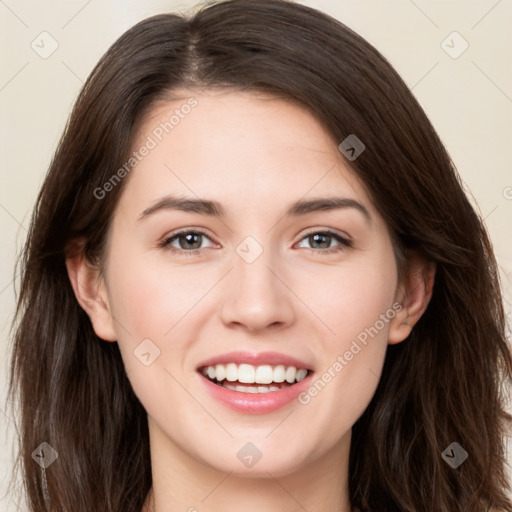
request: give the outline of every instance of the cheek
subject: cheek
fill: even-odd
[[[373,275],[369,272],[359,276],[354,272],[345,282],[345,292],[335,308],[331,308],[331,313],[336,322],[334,330],[339,334],[341,341],[345,342],[349,338],[353,339],[365,337],[360,335],[374,326],[386,336],[388,329],[388,322],[381,323],[381,315],[386,313],[391,308],[394,294],[394,288],[383,275]]]
[[[169,345],[172,341],[172,354],[174,363],[179,364],[183,352],[178,345],[180,339],[176,335],[181,325],[179,320],[184,317],[193,304],[193,300],[200,291],[187,286],[183,275],[178,272],[171,279],[153,265],[149,265],[143,254],[139,255],[127,253],[122,257],[112,252],[111,257],[116,263],[110,267],[108,273],[110,305],[118,337],[118,343],[127,372],[136,392],[149,393],[148,397],[155,396],[153,387],[157,387],[158,380],[166,377],[162,369],[168,367],[169,359]]]
[[[112,310],[114,314],[129,332],[139,336],[153,337],[162,339],[187,312],[198,302],[205,291],[206,283],[204,277],[193,270],[193,265],[183,269],[163,264],[156,266],[146,254],[127,256],[109,272],[110,288],[112,299]]]
[[[299,402],[305,407],[315,411],[313,415],[317,428],[326,432],[332,442],[340,432],[347,431],[364,412],[376,390],[386,353],[389,322],[396,315],[393,306],[397,275],[393,257],[385,255],[378,260],[365,262],[361,260],[349,268],[339,269],[332,268],[324,277],[323,292],[315,294],[315,309],[330,329],[321,340],[321,345],[315,350],[322,361],[314,382],[299,398]]]
[[[165,415],[162,421],[166,424],[173,421],[172,414],[176,405],[183,408],[191,399],[177,383],[182,381],[181,372],[187,353],[187,343],[190,338],[187,334],[188,319],[193,317],[193,308],[205,292],[206,286],[191,286],[190,274],[174,270],[172,273],[148,264],[142,255],[122,259],[120,264],[109,272],[113,314],[115,318],[118,337],[118,343],[127,376],[137,397],[151,416]],[[166,408],[161,405],[167,403],[173,403],[174,407]]]
[[[393,258],[385,254],[380,259],[372,258],[361,259],[345,265],[326,267],[321,275],[309,275],[301,291],[308,299],[308,304],[329,329],[326,333],[326,341],[331,348],[328,352],[343,349],[348,340],[356,338],[360,333],[373,326],[379,320],[380,316],[390,309],[393,303],[396,287],[397,276]],[[379,321],[378,328],[386,335],[389,326],[387,322],[383,326]]]

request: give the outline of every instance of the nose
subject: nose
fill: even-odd
[[[269,328],[283,328],[290,325],[295,321],[296,315],[293,302],[294,294],[287,284],[286,272],[276,259],[271,256],[270,251],[265,251],[254,261],[249,263],[235,253],[233,260],[234,267],[225,285],[227,289],[225,299],[222,304],[221,313],[222,320],[226,326],[244,329],[250,332],[256,332]]]

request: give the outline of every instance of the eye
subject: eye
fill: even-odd
[[[182,230],[164,239],[158,246],[168,249],[171,253],[183,255],[196,255],[201,252],[203,237],[211,241],[210,237],[206,233],[201,230]],[[328,254],[338,252],[352,247],[352,242],[348,239],[330,230],[323,231],[315,231],[306,235],[302,240],[307,240],[309,244],[313,245],[310,251],[314,253]],[[330,246],[333,241],[339,242],[334,247],[326,248],[324,246]],[[313,247],[317,244],[323,247],[317,248]],[[179,247],[172,245],[177,242]]]
[[[174,234],[160,242],[160,247],[166,248],[173,253],[177,253],[185,255],[197,255],[201,250],[200,246],[203,239],[204,238],[211,240],[206,234],[206,233],[200,230],[184,230]],[[174,242],[178,242],[179,248],[172,245]]]
[[[309,250],[314,253],[318,253],[329,254],[339,252],[353,246],[351,241],[332,231],[327,230],[325,231],[316,231],[308,234],[301,240],[307,240],[312,245],[321,245],[320,249],[313,248]],[[339,244],[330,248],[324,248],[324,246],[329,246],[334,239]]]

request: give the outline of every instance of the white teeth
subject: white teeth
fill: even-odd
[[[258,366],[255,373],[255,382],[262,384],[270,384],[273,380],[273,371],[272,367],[268,365]]]
[[[217,364],[215,368],[215,374],[213,378],[217,378],[220,381],[225,379],[226,377],[226,370],[224,366],[224,365]]]
[[[261,384],[282,383],[286,381],[289,384],[302,381],[308,374],[308,370],[303,368],[298,369],[293,366],[278,365],[274,367],[267,365],[254,366],[249,364],[241,364],[230,363],[226,364],[218,364],[214,366],[208,366],[200,371],[211,380],[235,382],[237,381],[246,384]],[[259,387],[254,387],[254,392],[258,392]],[[267,392],[269,388],[265,387],[265,391],[259,392]],[[269,386],[271,391],[273,386]],[[224,386],[230,389],[232,387]],[[248,388],[244,387],[245,391]]]
[[[284,382],[285,378],[285,374],[286,368],[282,365],[277,365],[273,370],[273,381],[279,383]]]
[[[255,369],[252,365],[246,364],[240,364],[238,367],[238,381],[242,383],[249,383],[260,382],[255,380]]]
[[[258,391],[257,387],[251,386],[235,386],[235,390],[240,392],[253,393],[258,393]]]
[[[291,384],[292,383],[296,380],[295,379],[297,371],[294,367],[288,367],[286,370],[285,377],[286,381]]]
[[[296,374],[296,381],[299,382],[303,380],[307,375],[307,370],[305,369],[299,369]]]
[[[230,384],[226,379],[220,385],[230,390],[239,392],[257,394],[263,393],[267,393],[281,390],[290,386],[288,383],[280,384],[281,385],[259,386],[235,385]]]
[[[226,380],[233,382],[237,380],[238,378],[238,369],[236,364],[231,363],[227,365],[226,366],[225,376]]]

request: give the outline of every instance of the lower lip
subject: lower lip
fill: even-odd
[[[264,393],[246,393],[231,390],[214,383],[198,372],[199,377],[213,397],[235,411],[244,413],[255,414],[263,414],[275,411],[285,406],[297,398],[299,394],[309,386],[312,378],[312,373],[298,383],[282,389],[278,391],[271,391]]]

